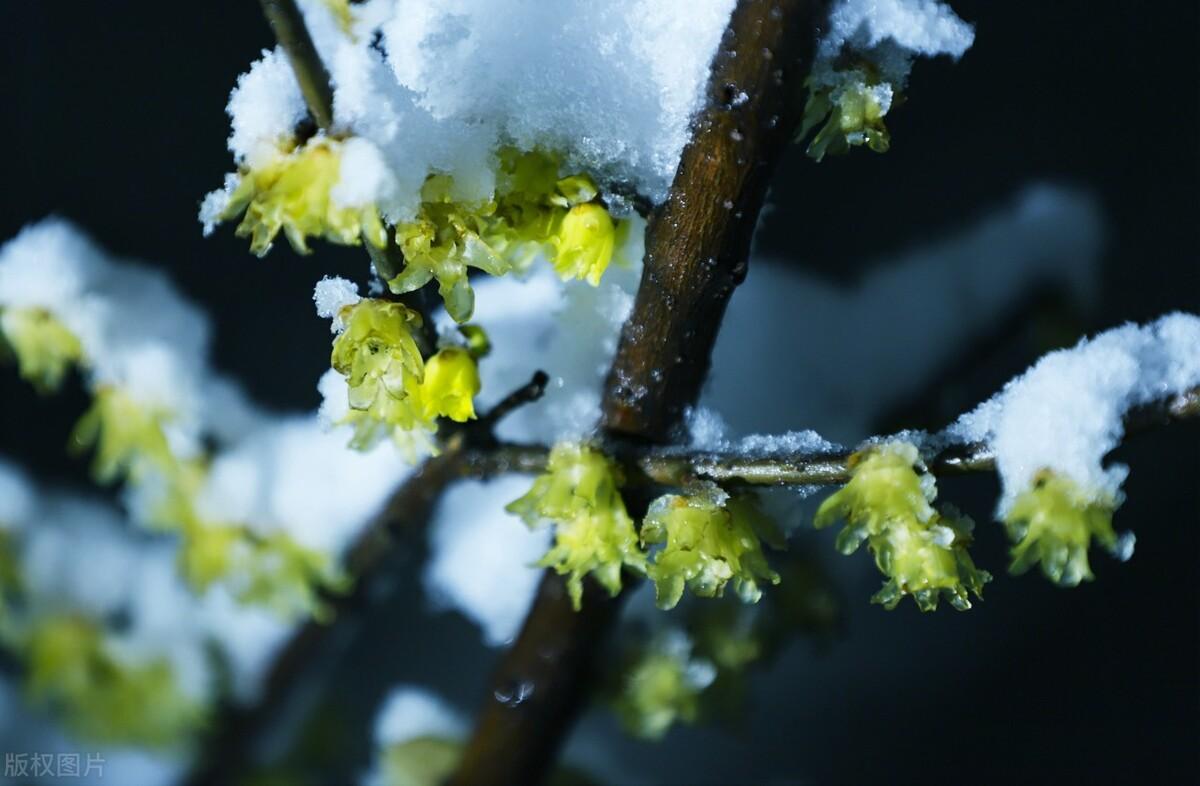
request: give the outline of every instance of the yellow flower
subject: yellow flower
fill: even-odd
[[[561,227],[555,240],[556,252],[553,263],[556,271],[562,279],[585,279],[593,286],[598,285],[613,256],[615,233],[614,224],[607,210],[598,204],[589,203],[573,206],[563,218]]]
[[[466,322],[473,312],[474,295],[467,279],[467,268],[474,267],[496,276],[526,269],[540,253],[552,262],[562,278],[585,277],[595,285],[612,257],[618,227],[598,200],[598,188],[584,173],[558,178],[561,158],[541,151],[521,152],[506,147],[499,152],[495,193],[491,199],[473,203],[455,200],[453,177],[436,173],[427,178],[421,190],[422,201],[416,218],[396,226],[396,241],[405,256],[406,268],[388,284],[395,293],[412,292],[435,278],[448,313],[458,322]]]
[[[1088,552],[1093,536],[1112,553],[1117,550],[1118,538],[1112,526],[1112,516],[1118,501],[1109,493],[1088,494],[1069,477],[1043,469],[1035,477],[1030,487],[1016,498],[1004,518],[1007,531],[1015,543],[1011,553],[1013,558],[1010,570],[1020,574],[1040,562],[1042,571],[1050,580],[1061,586],[1073,586],[1094,578],[1088,559]]]
[[[878,153],[886,152],[890,146],[890,136],[883,119],[895,100],[893,84],[881,79],[876,69],[866,63],[859,67],[837,72],[830,81],[817,85],[811,76],[807,82],[809,95],[797,141],[806,138],[812,129],[824,122],[822,127],[809,144],[806,153],[819,162],[827,154],[844,154],[852,147],[863,145]]]
[[[41,393],[57,391],[69,368],[83,362],[83,350],[79,339],[48,311],[40,308],[11,308],[0,310],[0,332],[15,354],[21,377],[29,382]]]
[[[223,222],[245,213],[237,231],[238,237],[251,237],[251,252],[263,257],[270,249],[277,234],[282,230],[293,248],[300,254],[309,254],[308,237],[318,237],[344,245],[358,245],[363,238],[376,247],[383,248],[387,241],[386,231],[375,206],[345,207],[336,204],[330,193],[339,180],[341,159],[340,142],[318,135],[300,148],[281,151],[269,161],[255,168],[243,170],[220,217]]]
[[[170,450],[163,427],[166,415],[160,411],[146,408],[120,389],[112,387],[100,387],[95,391],[93,404],[81,418],[73,430],[70,443],[73,450],[82,451],[94,446],[96,450],[93,462],[93,473],[99,482],[108,483],[122,476],[138,479],[149,469],[155,469],[167,474],[176,469],[177,462]]]
[[[782,538],[750,497],[731,498],[714,484],[706,483],[696,487],[686,495],[664,495],[651,503],[641,530],[642,543],[664,543],[647,572],[655,584],[658,607],[672,609],[680,600],[685,584],[696,594],[703,597],[720,597],[731,579],[739,596],[745,602],[757,602],[762,594],[758,582],[764,580],[774,584],[779,583],[779,575],[769,567],[762,551],[759,537],[767,537],[778,546],[782,546]]]
[[[387,432],[402,442],[412,432],[433,430],[432,416],[426,416],[422,398],[422,385],[425,375],[425,364],[412,332],[422,324],[421,315],[401,304],[382,300],[366,299],[345,308],[341,316],[347,328],[334,340],[331,358],[332,367],[347,378],[349,405],[352,411],[346,420],[355,426],[354,446],[366,450]]]
[[[933,477],[925,473],[915,446],[901,441],[869,447],[851,457],[852,476],[849,483],[824,501],[813,520],[816,528],[825,528],[840,519],[847,523],[837,537],[837,549],[846,555],[855,552],[864,541],[874,554],[877,567],[889,579],[871,601],[893,609],[905,595],[911,595],[922,612],[936,609],[940,595],[944,595],[954,608],[964,610],[971,608],[968,591],[980,597],[983,585],[992,578],[989,573],[977,569],[966,550],[974,523],[950,510],[939,513],[929,504],[937,497]]]
[[[529,492],[505,508],[522,518],[528,526],[537,528],[548,521],[555,523],[555,543],[538,565],[552,567],[561,575],[568,575],[568,590],[576,610],[581,606],[583,576],[589,573],[614,596],[620,591],[622,566],[645,572],[645,555],[640,551],[633,521],[628,515],[618,489],[622,481],[619,467],[602,453],[587,446],[564,443],[552,448],[545,473],[537,477]]]
[[[464,422],[476,417],[473,402],[473,398],[481,388],[476,362],[467,349],[450,347],[441,350],[427,361],[421,391],[421,398],[424,417],[431,419],[438,416],[447,417],[457,422]]]
[[[716,674],[716,669],[708,660],[692,658],[690,641],[680,631],[668,631],[651,639],[648,644],[634,654],[624,673],[614,707],[624,727],[633,735],[652,740],[661,739],[676,721],[693,724],[700,714],[700,693],[711,684]]]

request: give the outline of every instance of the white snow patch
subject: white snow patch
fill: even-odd
[[[431,556],[424,569],[423,580],[427,591],[438,606],[456,608],[480,626],[489,646],[500,646],[515,638],[542,573],[534,564],[550,546],[551,530],[531,531],[516,517],[506,512],[503,507],[527,492],[532,481],[528,477],[514,476],[486,482],[464,480],[446,491],[437,508],[430,533]]]
[[[331,319],[331,332],[340,333],[345,329],[345,325],[341,317],[340,313],[343,308],[360,302],[361,298],[358,293],[358,285],[344,278],[326,276],[316,284],[313,297],[318,315],[323,318]]]
[[[1027,488],[1036,472],[1047,467],[1071,478],[1090,494],[1117,497],[1129,469],[1122,464],[1102,465],[1103,457],[1120,443],[1124,433],[1123,416],[1134,407],[1200,385],[1200,317],[1176,312],[1142,327],[1126,325],[1081,341],[1075,347],[1046,354],[1028,372],[1008,383],[997,396],[961,417],[949,433],[966,441],[986,441],[995,451],[1003,492],[997,511],[1002,517],[1016,496]]]

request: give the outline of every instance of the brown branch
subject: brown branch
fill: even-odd
[[[626,322],[604,393],[601,427],[606,438],[616,443],[663,443],[678,425],[684,408],[695,401],[708,369],[712,348],[730,295],[746,274],[750,241],[772,173],[800,118],[802,84],[809,68],[817,31],[826,13],[827,0],[739,0],[712,64],[703,107],[694,120],[693,138],[683,152],[666,204],[649,218],[642,279],[631,316]],[[620,600],[609,598],[589,582],[581,612],[573,612],[561,578],[547,570],[517,640],[499,664],[458,770],[449,781],[456,786],[532,784],[542,782],[589,690],[596,653],[616,617]],[[627,503],[635,516],[649,499],[627,495]],[[519,687],[520,702],[512,702],[514,686]]]

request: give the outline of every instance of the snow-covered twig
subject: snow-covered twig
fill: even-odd
[[[712,481],[728,488],[762,486],[819,486],[845,484],[851,477],[848,450],[805,450],[780,452],[767,450],[702,451],[644,447],[631,449],[620,456],[631,486],[648,485],[679,487],[698,481]],[[510,473],[537,473],[544,470],[550,448],[543,445],[500,444],[494,449],[463,452],[461,471],[469,477],[488,478]],[[930,473],[939,476],[996,471],[995,450],[984,442],[962,443],[948,440],[941,434],[929,437],[926,442],[933,450],[923,458]],[[1130,411],[1124,420],[1124,433],[1128,435],[1159,425],[1200,418],[1200,388],[1192,388],[1181,393],[1168,396]]]

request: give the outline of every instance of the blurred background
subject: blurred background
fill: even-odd
[[[877,578],[848,568],[825,540],[811,540],[829,574],[838,574],[839,625],[816,641],[801,637],[752,681],[747,719],[740,729],[692,728],[674,731],[662,746],[624,740],[604,713],[589,715],[575,744],[585,750],[597,738],[638,783],[1196,782],[1200,773],[1200,609],[1197,604],[1200,424],[1190,423],[1136,437],[1114,455],[1133,467],[1116,525],[1138,532],[1137,555],[1125,565],[1096,554],[1097,582],[1063,592],[1036,575],[996,578],[975,611],[921,615],[907,603],[889,614],[867,603]],[[815,164],[794,149],[776,179],[756,252],[847,290],[898,252],[917,249],[974,223],[1033,181],[1062,184],[1091,194],[1102,221],[1103,246],[1094,299],[1036,285],[985,334],[960,347],[915,394],[874,418],[876,430],[941,426],[1046,352],[1098,329],[1200,306],[1198,117],[1198,4],[1089,2],[1027,4],[953,0],[953,9],[976,27],[976,42],[960,63],[918,61],[906,103],[888,116],[893,148],[883,157],[865,151]],[[323,274],[365,275],[364,253],[321,244],[310,258],[298,257],[282,243],[263,261],[252,257],[228,225],[204,239],[195,216],[200,199],[231,169],[224,104],[238,74],[274,40],[255,2],[170,3],[114,0],[104,3],[6,3],[0,6],[3,188],[0,192],[0,239],[51,213],[71,218],[113,253],[161,264],[184,293],[208,309],[215,329],[213,361],[266,406],[309,411],[320,402],[314,382],[328,366],[328,325],[312,312],[311,285]],[[483,694],[496,650],[485,649],[474,626],[454,613],[429,611],[416,575],[420,553],[407,554],[391,599],[370,609],[354,646],[324,664],[326,723],[312,726],[289,756],[318,782],[344,782],[370,765],[370,724],[382,693],[396,681],[431,683],[467,712]],[[81,389],[42,400],[11,373],[0,374],[0,449],[47,482],[87,484],[86,462],[68,459],[61,448],[85,400]],[[942,493],[981,522],[976,558],[981,565],[1002,566],[1006,544],[999,527],[987,525],[998,488],[993,478],[965,478],[942,483]],[[907,351],[920,353],[922,336],[913,335]]]

